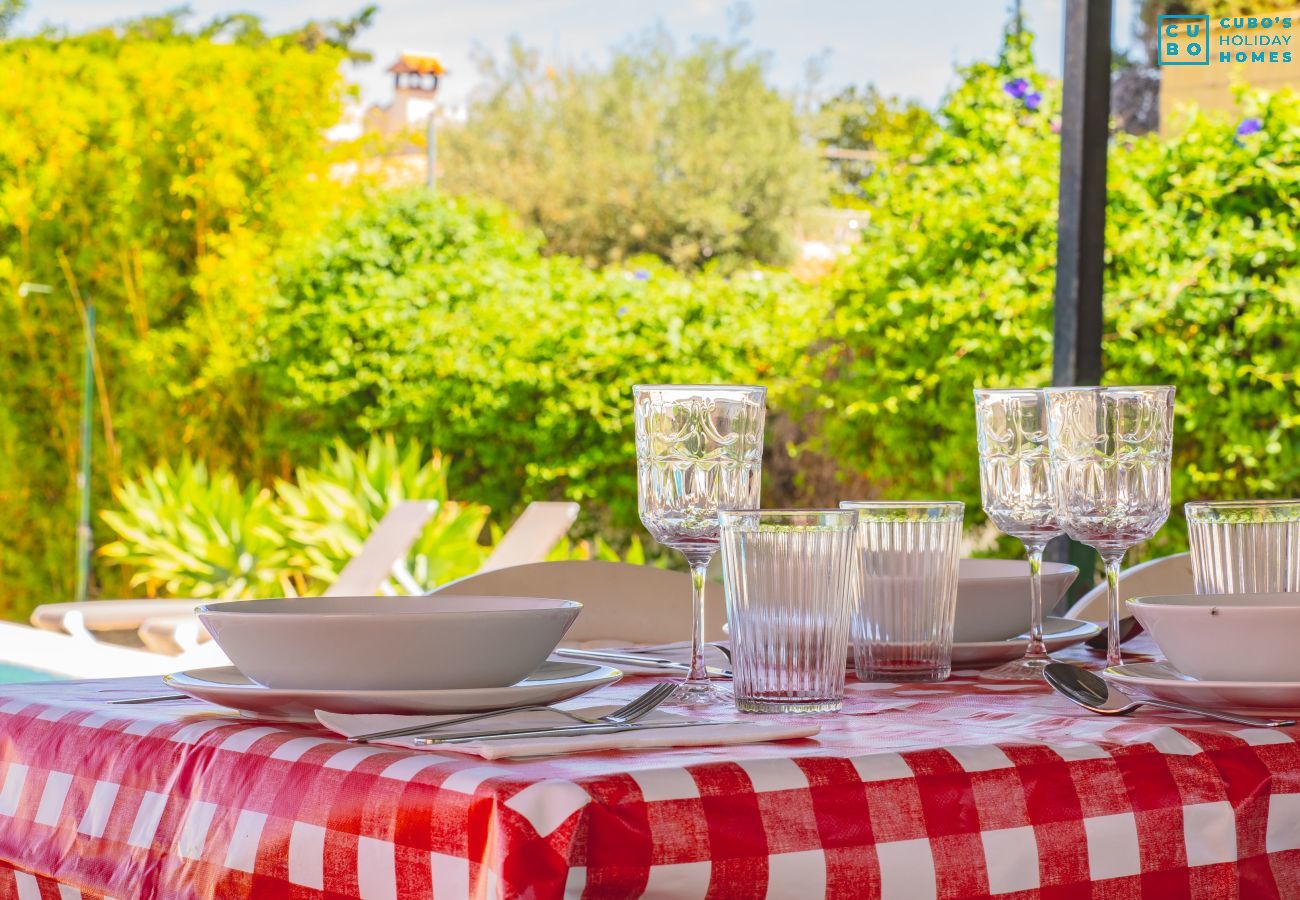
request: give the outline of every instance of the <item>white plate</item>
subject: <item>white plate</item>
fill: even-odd
[[[952,657],[953,666],[975,666],[1013,661],[1023,656],[1028,643],[1027,638],[1015,638],[999,641],[954,643]],[[1097,624],[1065,618],[1046,617],[1044,621],[1044,642],[1049,652],[1057,651],[1083,642],[1099,633],[1101,629]]]
[[[418,690],[434,684],[445,689],[500,687],[518,683],[541,665],[582,610],[580,602],[530,597],[495,597],[442,593],[432,596],[368,597],[314,597],[216,602],[198,608],[198,618],[235,667],[262,685],[283,689]]]
[[[952,661],[953,667],[966,667],[997,664],[1012,661],[1023,656],[1028,643],[1027,638],[1019,637],[998,641],[953,643]],[[1065,618],[1048,616],[1044,620],[1044,642],[1049,652],[1060,650],[1083,642],[1101,632],[1101,627],[1093,623]],[[848,649],[848,666],[853,667],[853,646],[851,638]]]
[[[1300,683],[1290,682],[1200,681],[1180,672],[1167,662],[1125,664],[1105,670],[1104,676],[1121,689],[1137,697],[1146,697],[1214,709],[1250,713],[1288,714],[1300,711]]]
[[[546,661],[531,675],[514,685],[506,687],[445,690],[348,690],[272,689],[253,682],[233,666],[193,670],[165,676],[164,680],[170,687],[197,699],[267,718],[314,718],[314,709],[343,713],[435,714],[486,711],[521,705],[554,703],[618,681],[623,674],[616,668],[572,662]]]

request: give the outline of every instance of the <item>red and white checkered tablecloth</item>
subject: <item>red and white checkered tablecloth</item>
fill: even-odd
[[[1300,888],[1300,730],[1257,730],[1162,714],[1116,720],[1082,713],[1037,685],[979,682],[967,671],[942,684],[889,687],[850,681],[845,715],[827,716],[820,738],[780,744],[607,753],[489,763],[464,755],[348,745],[311,726],[255,722],[188,704],[108,706],[104,700],[158,689],[153,679],[11,685],[0,688],[0,896],[25,898],[348,897],[836,897],[1298,898]],[[647,679],[630,679],[604,691],[613,702],[643,689]]]

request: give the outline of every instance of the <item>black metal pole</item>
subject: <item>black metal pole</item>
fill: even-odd
[[[1110,0],[1067,0],[1064,65],[1053,371],[1053,385],[1099,384],[1102,371],[1101,347],[1107,159],[1109,132],[1112,10]]]
[[[1057,261],[1054,314],[1053,385],[1062,386],[1099,384],[1102,373],[1103,300],[1105,261],[1105,223],[1111,75],[1112,0],[1066,0]],[[1068,559],[1080,568],[1080,578],[1070,595],[1077,596],[1090,585],[1095,567],[1095,554],[1088,548],[1059,539],[1049,550],[1049,556],[1058,560]]]

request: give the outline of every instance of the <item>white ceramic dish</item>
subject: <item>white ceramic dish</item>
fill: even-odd
[[[1219,710],[1256,714],[1284,715],[1300,712],[1300,682],[1258,681],[1204,681],[1193,678],[1177,670],[1166,662],[1123,664],[1106,670],[1103,675],[1125,692],[1138,698],[1147,697]]]
[[[1296,639],[1300,632],[1300,594],[1291,593],[1257,594],[1179,595],[1136,598],[1129,601],[1130,610],[1148,632],[1175,669],[1201,681],[1246,682],[1300,682],[1300,657]]]
[[[1027,631],[1030,623],[1029,563],[1023,560],[969,558],[959,560],[959,575],[954,628],[954,641],[960,643],[999,641]],[[1050,610],[1054,607],[1078,575],[1077,567],[1062,563],[1044,562],[1041,569],[1044,610]]]
[[[408,597],[327,597],[221,602],[199,607],[198,617],[233,664],[252,680],[268,687],[294,689],[399,690],[445,690],[502,687],[515,684],[537,669],[559,642],[582,609],[580,602],[526,597],[495,597],[440,594]]]
[[[1027,637],[1017,637],[1002,640],[981,642],[953,642],[952,663],[954,668],[990,666],[1018,659],[1024,655],[1028,642]],[[1044,642],[1049,653],[1077,645],[1100,633],[1102,627],[1097,624],[1073,619],[1049,616],[1044,619]],[[851,640],[848,651],[848,663],[851,669],[853,665],[853,648]],[[670,655],[661,651],[660,656]]]
[[[1027,637],[1018,637],[996,641],[978,642],[954,642],[952,654],[953,667],[976,667],[993,665],[1014,660],[1023,656],[1028,642]],[[1066,618],[1046,617],[1044,621],[1044,642],[1049,652],[1057,651],[1083,642],[1101,632],[1101,627],[1093,623]],[[852,668],[854,652],[851,641],[848,653],[849,664]]]
[[[272,689],[254,682],[233,666],[194,670],[165,676],[164,681],[172,688],[197,699],[262,717],[278,719],[314,719],[314,711],[318,709],[341,713],[440,714],[477,712],[529,704],[548,704],[571,698],[619,680],[622,672],[610,667],[571,662],[546,661],[533,673],[516,684],[505,687],[450,690],[338,690]]]
[[[952,661],[954,667],[992,665],[1014,660],[1023,656],[1028,643],[1027,638],[1018,637],[999,641],[975,642],[954,642]],[[1079,644],[1100,633],[1101,627],[1093,623],[1059,617],[1046,617],[1044,621],[1044,642],[1049,653]]]

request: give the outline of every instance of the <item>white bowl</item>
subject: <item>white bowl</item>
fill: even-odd
[[[988,642],[1011,638],[1027,631],[1030,623],[1029,563],[1023,560],[981,559],[959,559],[959,574],[954,631],[954,643]],[[1048,615],[1078,575],[1077,567],[1062,563],[1044,562],[1041,568],[1044,614]]]
[[[1300,682],[1300,659],[1296,639],[1300,631],[1300,593],[1238,593],[1234,594],[1152,596],[1128,600],[1129,608],[1175,668],[1187,675],[1206,681]]]
[[[517,683],[535,670],[556,647],[583,607],[576,601],[523,597],[493,597],[442,594],[406,597],[330,597],[236,601],[208,604],[198,609],[200,620],[240,672],[270,688],[386,690],[442,690],[502,687]]]

